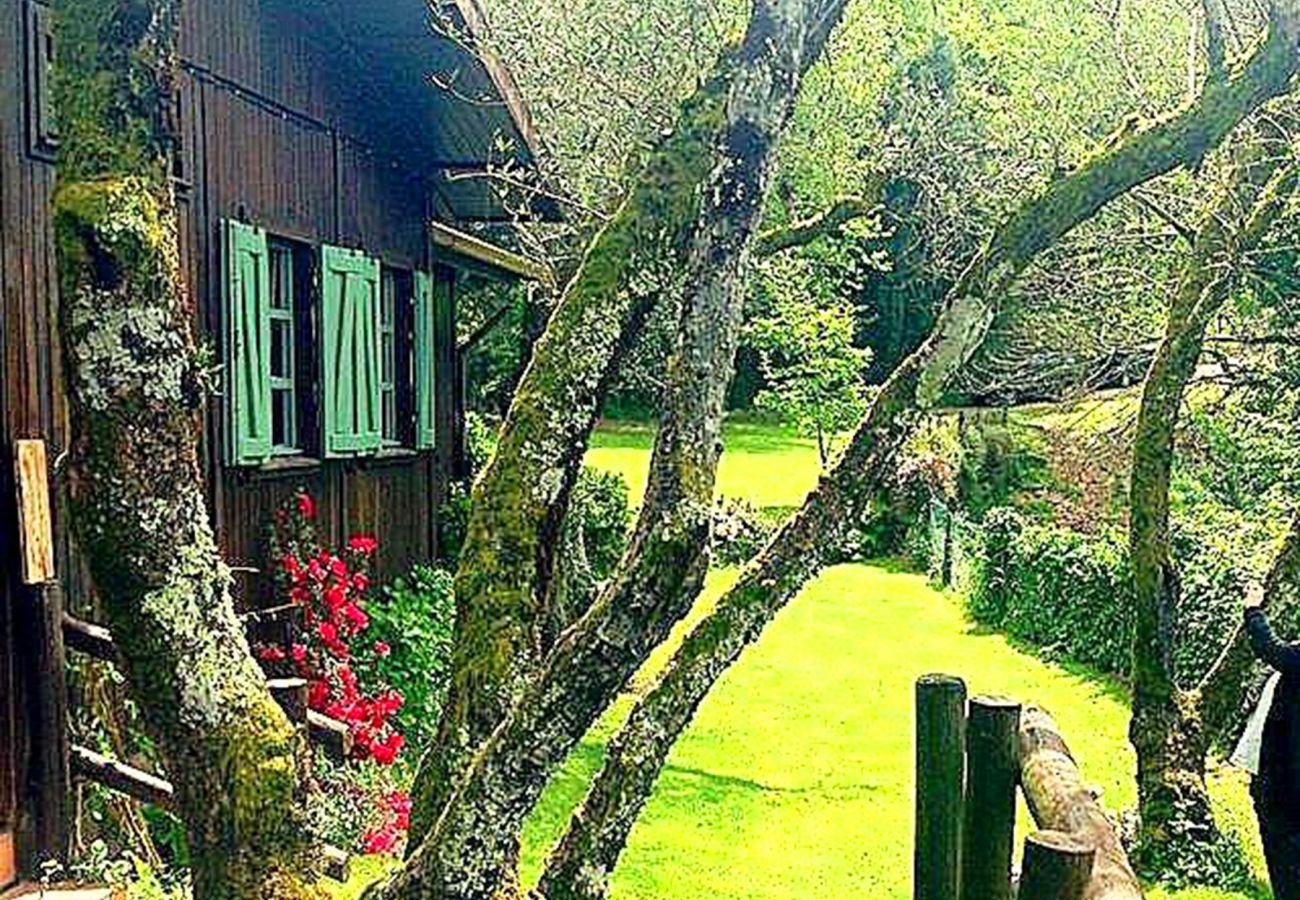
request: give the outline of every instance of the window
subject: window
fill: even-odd
[[[224,307],[224,447],[227,466],[260,466],[276,456],[306,454],[332,459],[372,455],[386,447],[433,448],[435,327],[439,283],[427,273],[385,267],[362,251],[326,245],[317,248],[267,234],[263,229],[229,220],[223,228]]]
[[[383,441],[386,446],[393,446],[401,443],[399,424],[399,313],[402,297],[398,274],[395,270],[386,267],[382,269],[380,308],[380,381],[382,432]]]
[[[277,454],[297,453],[302,449],[299,440],[299,419],[296,351],[297,285],[294,248],[286,242],[272,239],[268,245],[270,291],[268,315],[270,320],[270,345],[269,376],[271,396],[271,427],[272,451]]]

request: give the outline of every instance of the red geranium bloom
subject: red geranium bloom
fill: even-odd
[[[376,640],[373,645],[373,649],[376,655],[382,658],[389,656],[391,649],[390,645],[381,640]]]
[[[314,518],[315,514],[315,505],[310,495],[304,493],[298,496],[298,509],[301,516],[308,519]]]
[[[364,554],[370,554],[375,552],[378,547],[378,542],[374,537],[365,535],[355,535],[349,539],[348,545],[350,549],[356,552]]]

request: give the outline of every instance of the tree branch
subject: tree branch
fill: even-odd
[[[883,212],[885,207],[878,202],[853,196],[839,199],[825,210],[813,216],[786,226],[770,229],[762,233],[755,239],[754,254],[760,256],[769,256],[785,250],[804,245],[837,232],[851,221]]]
[[[822,565],[822,551],[860,521],[884,489],[896,451],[911,434],[923,408],[932,405],[955,370],[980,343],[997,302],[1038,253],[1117,196],[1180,165],[1193,165],[1263,101],[1284,90],[1297,62],[1290,50],[1300,32],[1275,26],[1249,66],[1235,78],[1205,92],[1196,104],[1135,134],[1118,137],[1089,162],[1028,201],[1004,222],[950,293],[932,334],[887,380],[843,452],[797,512],[783,524],[760,553],[747,564],[711,614],[695,626],[609,747],[606,761],[545,874],[564,867],[569,843],[615,851],[590,862],[595,871],[579,897],[597,897],[627,834],[650,795],[671,748],[714,683]]]
[[[725,118],[724,106],[737,69],[733,50],[722,55],[712,76],[683,105],[674,129],[647,156],[623,204],[592,241],[577,272],[562,293],[517,388],[492,458],[473,489],[470,517],[455,581],[457,614],[451,682],[437,738],[423,758],[414,784],[410,847],[416,845],[445,802],[452,780],[462,769],[470,753],[499,724],[524,683],[535,673],[542,654],[541,638],[549,618],[545,606],[558,536],[604,388],[657,298],[680,282],[699,208],[699,189],[715,165],[714,145]]]
[[[403,871],[386,890],[386,896],[494,897],[513,867],[519,829],[549,776],[694,599],[707,571],[707,548],[724,402],[742,324],[743,274],[774,164],[777,139],[791,115],[804,71],[820,55],[844,1],[836,0],[829,18],[825,0],[758,0],[747,33],[736,54],[736,71],[725,103],[726,119],[691,245],[677,352],[672,365],[669,396],[654,452],[650,486],[631,546],[614,578],[583,617],[561,637],[506,718],[485,743]]]

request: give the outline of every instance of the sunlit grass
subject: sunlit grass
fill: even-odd
[[[1079,668],[1049,664],[1000,636],[969,626],[956,599],[932,590],[923,577],[880,566],[849,565],[830,568],[781,613],[762,638],[718,684],[677,746],[614,876],[613,900],[783,900],[911,897],[913,681],[928,671],[948,671],[965,677],[973,693],[1001,693],[1044,706],[1054,714],[1075,751],[1086,779],[1101,790],[1104,804],[1117,813],[1135,804],[1134,757],[1127,739],[1128,704],[1121,685]],[[817,479],[816,447],[784,428],[735,422],[727,428],[719,491],[765,506],[794,506]],[[604,744],[672,652],[672,643],[656,652],[633,681],[633,690],[599,721],[553,780],[524,832],[523,865],[526,884],[535,880],[547,853],[601,763]],[[652,433],[646,426],[606,425],[598,431],[587,461],[627,475],[636,497],[643,490]],[[1212,786],[1221,820],[1248,837],[1259,867],[1257,836],[1241,774],[1218,768]],[[713,572],[706,594],[673,638],[704,614],[736,573]],[[1172,892],[1152,889],[1152,900],[1242,900],[1246,895],[1204,890]],[[1021,835],[1030,827],[1022,808]]]
[[[757,507],[793,507],[801,504],[805,496],[816,484],[820,467],[815,441],[799,437],[794,430],[785,426],[729,421],[724,432],[725,449],[719,465],[717,494],[744,499]],[[644,492],[654,431],[651,425],[623,423],[604,423],[594,434],[586,459],[588,464],[621,474],[628,482],[633,503],[638,504]]]
[[[1005,694],[1045,706],[1055,715],[1077,756],[1086,778],[1102,790],[1105,803],[1116,812],[1134,804],[1133,755],[1127,740],[1128,711],[1120,687],[1105,680],[1067,671],[1013,648],[1004,638],[970,628],[955,600],[932,590],[921,576],[852,564],[829,569],[780,615],[760,641],[718,684],[673,752],[669,764],[614,876],[615,900],[694,898],[910,897],[913,793],[913,681],[928,671],[947,671],[966,677],[972,692]],[[599,765],[605,741],[631,701],[628,697],[592,731],[553,782],[525,835],[525,879],[536,879],[545,853]],[[1216,782],[1216,796],[1233,821],[1250,822],[1244,783],[1233,778]],[[1191,900],[1219,900],[1237,895],[1214,892],[1158,893],[1154,896]],[[714,573],[710,596],[718,594],[732,573]],[[1022,810],[1021,835],[1029,824]]]

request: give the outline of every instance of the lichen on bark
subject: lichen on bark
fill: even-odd
[[[230,595],[230,577],[218,553],[207,510],[198,455],[202,408],[212,387],[210,365],[191,332],[192,311],[182,288],[176,211],[169,177],[170,137],[166,124],[174,78],[178,3],[167,0],[66,0],[57,8],[61,48],[54,80],[62,137],[55,202],[55,234],[60,287],[60,326],[73,437],[66,483],[75,530],[111,627],[129,685],[175,786],[177,810],[187,829],[195,898],[316,898],[314,855],[302,817],[298,756],[303,750],[299,737],[270,695],[248,647]]]

